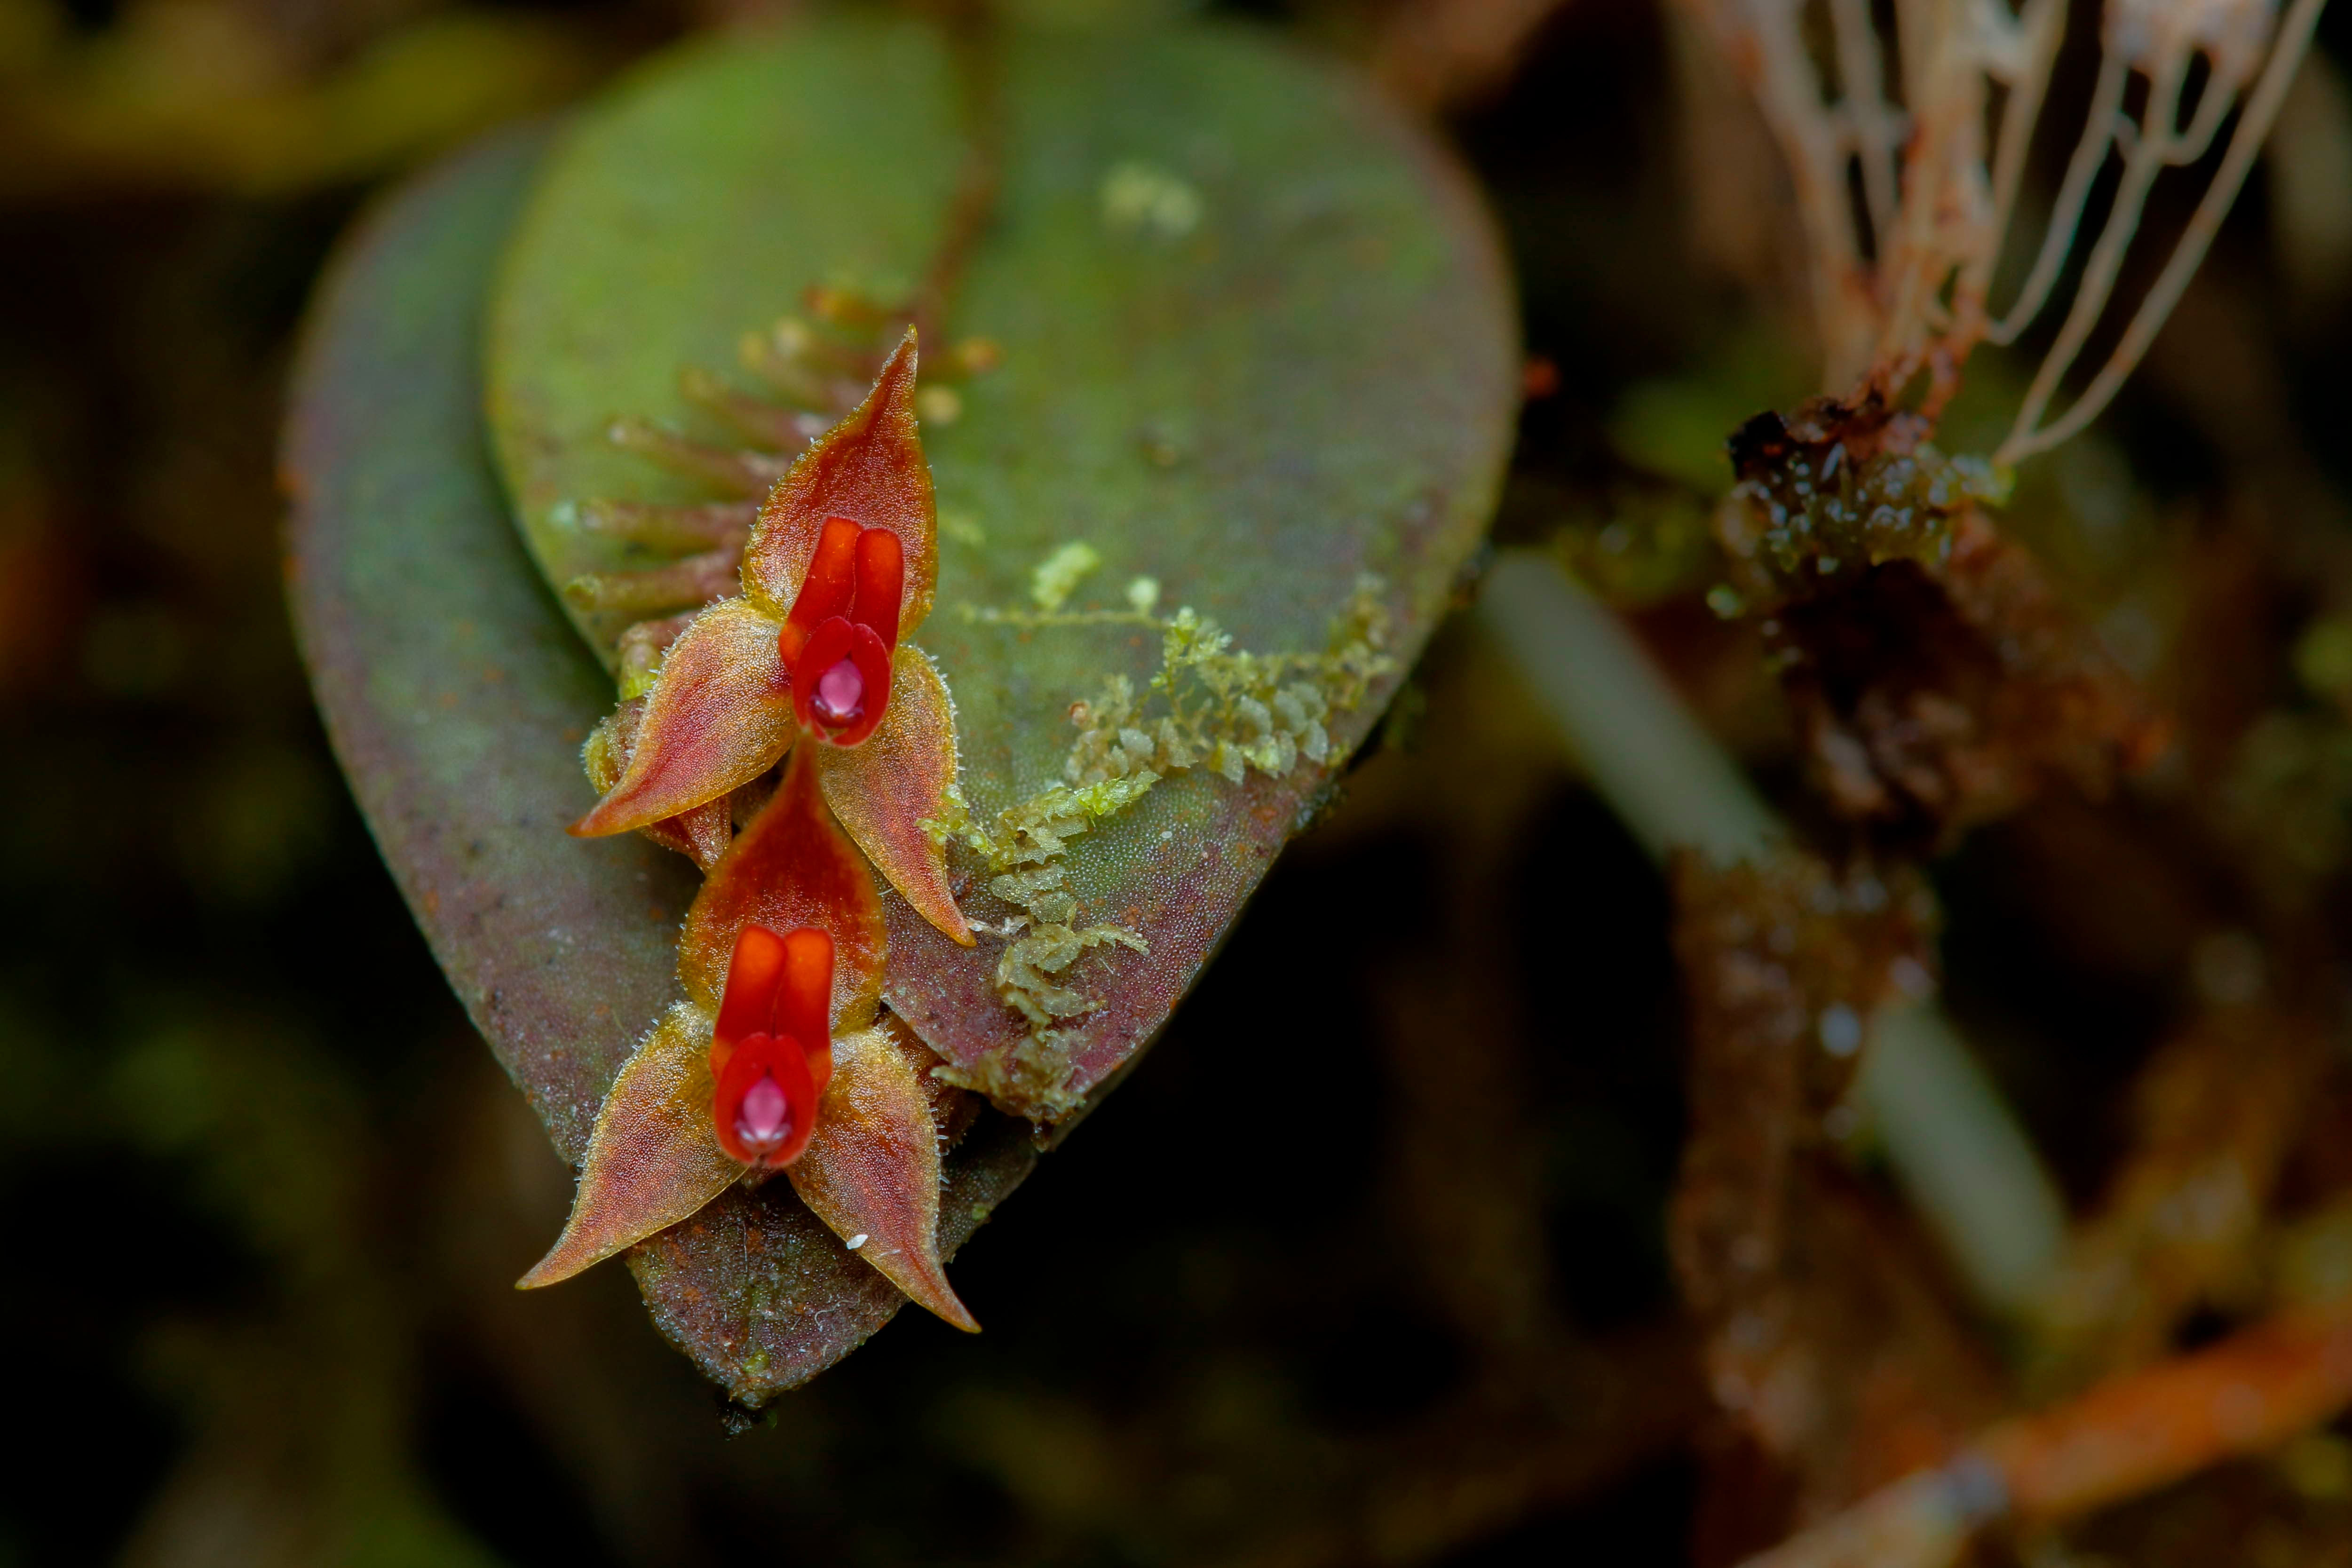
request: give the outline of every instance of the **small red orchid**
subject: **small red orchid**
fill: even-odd
[[[968,946],[974,939],[949,889],[943,851],[919,824],[941,816],[956,769],[953,706],[929,656],[901,639],[919,626],[933,602],[937,565],[935,503],[913,412],[918,349],[911,327],[861,405],[805,450],[769,494],[743,553],[740,597],[719,600],[698,614],[672,644],[627,737],[628,753],[597,805],[571,828],[584,837],[649,828],[674,839],[736,790],[760,778],[808,737],[824,798],[846,832],[909,904],[945,933]]]
[[[838,746],[856,746],[870,736],[887,711],[892,675],[891,650],[897,641],[904,572],[902,547],[891,531],[834,516],[826,520],[807,574],[777,640],[781,663],[788,674],[796,717],[803,731]]]
[[[935,1060],[904,1026],[878,1012],[887,938],[870,859],[919,912],[961,942],[974,940],[948,888],[943,853],[920,824],[943,816],[957,768],[952,703],[929,656],[899,640],[929,609],[936,570],[934,502],[912,412],[917,346],[910,329],[863,403],[803,454],[768,496],[743,554],[740,597],[715,602],[678,632],[648,690],[625,701],[587,757],[604,798],[571,830],[583,837],[641,830],[694,855],[709,874],[681,931],[677,975],[686,993],[621,1068],[600,1109],[565,1231],[521,1284],[551,1284],[690,1216],[737,1181],[757,1184],[782,1170],[810,1209],[910,1297],[961,1328],[977,1327],[947,1282],[937,1254],[940,1128],[956,1092],[929,1079]],[[740,833],[728,832],[734,808],[780,761],[782,780]]]
[[[755,1170],[781,1169],[800,1157],[814,1130],[820,1097],[832,1075],[830,1009],[834,960],[833,939],[819,928],[801,927],[781,935],[758,924],[746,924],[738,937],[715,1023],[709,1060],[715,1086],[712,1109],[714,1134],[727,1155]]]
[[[809,747],[792,753],[776,793],[725,849],[688,912],[681,936],[677,973],[685,993],[616,1074],[593,1130],[572,1213],[554,1247],[519,1283],[527,1288],[556,1283],[694,1214],[736,1182],[761,1183],[781,1169],[813,1212],[843,1238],[866,1237],[858,1254],[918,1302],[961,1328],[978,1328],[944,1278],[936,1246],[940,1185],[940,1095],[928,1072],[935,1060],[904,1026],[877,1009],[887,946],[879,900],[865,861],[826,808]]]

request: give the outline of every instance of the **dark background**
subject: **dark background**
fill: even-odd
[[[1675,1310],[1662,1228],[1682,1131],[1681,1027],[1664,888],[1465,626],[1452,626],[1339,812],[1290,851],[1151,1057],[955,1261],[956,1284],[990,1330],[970,1340],[916,1312],[734,1438],[711,1393],[651,1329],[617,1267],[526,1299],[508,1288],[562,1222],[569,1177],[467,1026],[384,875],[323,741],[285,622],[272,459],[291,337],[323,258],[370,194],[461,132],[562,100],[669,37],[745,9],[654,2],[476,9],[493,87],[321,150],[250,106],[321,94],[374,42],[435,20],[428,4],[236,0],[177,7],[0,0],[0,1207],[12,1238],[0,1321],[16,1438],[0,1472],[0,1563],[1687,1563],[1709,1460],[1696,1353]],[[1559,368],[1559,390],[1531,405],[1505,532],[1528,539],[1615,481],[1606,422],[1631,384],[1700,363],[1758,307],[1694,256],[1680,215],[1684,160],[1658,13],[1632,0],[1569,0],[1487,79],[1450,86],[1444,127],[1490,190],[1519,266],[1530,349]],[[2041,897],[2000,833],[1941,866],[1954,1011],[2009,1024],[1993,1063],[2078,1201],[2095,1193],[2118,1148],[2122,1087],[2166,1026],[2161,986],[2072,962],[2017,911]],[[2194,331],[2239,332],[2317,484],[2352,483],[2346,310],[2268,286],[2271,239],[2257,177],[2179,331],[2104,426],[2154,517],[2224,514],[2262,481],[2198,397]],[[1385,13],[1258,3],[1247,11],[1335,49],[1376,54]],[[1769,784],[1790,787],[1787,746],[1767,719],[1739,739]],[[193,147],[173,115],[250,130]],[[2352,58],[2352,7],[2326,20],[2335,58]],[[1227,1063],[1247,1055],[1252,1104],[1237,1113]]]

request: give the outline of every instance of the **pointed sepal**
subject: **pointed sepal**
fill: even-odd
[[[809,759],[823,747],[801,747],[793,752],[775,794],[737,837],[709,877],[688,913],[679,944],[678,974],[691,999],[714,1011],[719,1007],[739,942],[748,926],[781,933],[811,927],[832,939],[831,1034],[861,1029],[872,1021],[878,1000],[886,953],[886,934],[878,896],[865,861],[826,809]]]
[[[902,644],[893,662],[892,690],[885,720],[863,745],[854,748],[808,747],[833,815],[880,872],[923,918],[963,946],[974,945],[974,937],[950,889],[944,848],[922,826],[948,816],[948,793],[958,772],[954,708],[949,689],[929,658],[919,648]]]
[[[619,1071],[599,1110],[566,1226],[549,1253],[517,1282],[521,1289],[555,1284],[694,1215],[743,1173],[743,1166],[721,1150],[711,1121],[713,1081],[709,1060],[711,1018],[705,1010],[682,1003],[668,1012]]]
[[[729,598],[703,611],[669,648],[639,723],[626,767],[602,801],[569,830],[576,836],[597,837],[648,826],[718,799],[769,770],[786,752],[797,733],[789,687],[776,649],[777,624],[747,601]]]
[[[647,826],[641,830],[651,841],[688,857],[706,873],[714,866],[731,837],[732,825],[728,797],[720,796],[679,815]],[[644,697],[625,699],[611,715],[596,727],[583,749],[583,760],[590,783],[603,796],[619,782],[634,752],[646,705]]]
[[[864,1258],[919,1304],[961,1330],[976,1332],[980,1326],[949,1284],[937,1247],[940,1182],[940,1139],[928,1074],[938,1059],[893,1016],[885,1016],[878,1026],[835,1041],[834,1078],[823,1099],[815,1132],[787,1177],[810,1209]]]
[[[911,633],[929,611],[936,582],[936,523],[931,479],[923,455],[914,411],[917,363],[916,333],[910,327],[863,403],[803,452],[769,494],[744,554],[741,581],[746,596],[779,623],[786,618],[806,579],[828,519],[845,519],[894,534],[901,549],[903,581],[896,630],[900,637]]]

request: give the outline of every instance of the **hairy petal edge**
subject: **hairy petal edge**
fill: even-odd
[[[977,1332],[980,1326],[949,1284],[938,1255],[937,1237],[940,1181],[938,1130],[926,1084],[929,1068],[938,1061],[895,1016],[886,1015],[879,1026],[836,1041],[835,1076],[823,1099],[814,1135],[786,1175],[811,1210],[845,1241],[864,1237],[856,1253],[921,1306],[961,1330]]]
[[[650,693],[624,774],[595,808],[569,829],[576,837],[597,837],[648,826],[724,795],[768,771],[791,747],[797,732],[790,693],[775,653],[776,624],[747,601],[730,598],[713,605],[698,616],[672,647]]]
[[[953,701],[944,681],[926,653],[902,644],[894,661],[891,700],[882,722],[864,744],[853,749],[832,746],[808,747],[833,815],[882,874],[924,919],[963,946],[976,941],[950,889],[944,849],[920,825],[946,815],[946,793],[958,775]]]
[[[557,1283],[697,1213],[743,1173],[744,1167],[721,1150],[711,1120],[713,1084],[707,1053],[711,1017],[699,1008],[681,1003],[668,1012],[619,1071],[598,1113],[568,1222],[551,1251],[517,1283],[526,1289]]]

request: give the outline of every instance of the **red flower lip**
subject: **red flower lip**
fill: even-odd
[[[815,1130],[818,1092],[811,1079],[807,1056],[794,1037],[756,1034],[744,1040],[730,1057],[725,1070],[719,1076],[713,1100],[713,1119],[719,1143],[730,1156],[757,1169],[779,1169],[800,1158]]]
[[[905,575],[903,551],[898,536],[886,528],[865,528],[846,517],[826,519],[806,577],[778,638],[778,654],[789,676],[796,720],[806,732],[843,747],[856,746],[874,732],[887,710],[892,681],[891,652],[897,639]]]
[[[832,1059],[828,1017],[833,983],[834,943],[825,931],[805,926],[780,935],[761,925],[746,924],[734,948],[713,1037],[711,1062],[716,1086],[711,1110],[719,1144],[730,1157],[759,1169],[780,1169],[799,1158],[815,1130],[818,1101],[831,1075]]]

